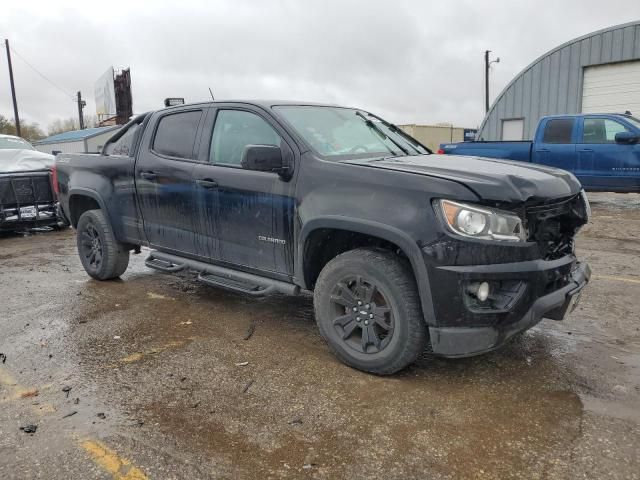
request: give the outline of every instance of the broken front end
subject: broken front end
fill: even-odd
[[[54,226],[58,225],[61,220],[59,216],[57,199],[53,189],[51,172],[48,170],[8,173],[0,173],[0,231],[18,231],[37,227]]]
[[[561,321],[576,307],[583,289],[589,280],[591,273],[588,265],[578,261],[575,255],[575,237],[580,228],[589,221],[590,209],[586,195],[582,192],[577,195],[545,202],[531,202],[516,206],[499,205],[490,207],[461,204],[445,201],[435,206],[442,222],[450,230],[442,239],[422,248],[428,268],[436,325],[429,328],[433,352],[445,356],[470,356],[498,348],[514,335],[536,325],[543,317]]]

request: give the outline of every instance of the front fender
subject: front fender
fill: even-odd
[[[419,246],[412,238],[400,229],[381,223],[369,220],[359,219],[342,216],[324,216],[307,221],[300,231],[298,243],[299,247],[296,255],[296,269],[295,277],[303,284],[303,288],[310,288],[306,283],[304,272],[304,247],[312,232],[319,229],[333,228],[368,235],[379,238],[397,245],[409,259],[418,288],[424,317],[428,325],[435,325],[435,317],[427,269]]]

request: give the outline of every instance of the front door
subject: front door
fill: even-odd
[[[275,173],[246,170],[241,167],[242,154],[247,145],[275,145],[282,148],[284,156],[292,156],[293,152],[283,137],[284,132],[267,117],[260,112],[245,108],[220,108],[211,111],[211,121],[206,121],[210,129],[202,134],[203,149],[208,158],[208,163],[199,165],[194,173],[199,208],[211,218],[215,206],[215,221],[202,222],[203,235],[209,238],[211,261],[227,263],[234,266],[287,275],[292,275],[292,238],[293,182],[285,180]]]
[[[620,132],[630,131],[631,130],[620,122],[611,119],[600,117],[586,117],[583,122],[581,143],[577,144],[578,162],[576,175],[585,188],[598,189],[631,190],[640,188],[640,146],[636,144],[618,144],[615,140],[615,135]]]
[[[194,193],[193,170],[196,165],[194,153],[198,129],[203,115],[203,109],[166,113],[158,120],[155,132],[141,147],[135,173],[137,194],[143,219],[146,236],[152,247],[182,254],[197,255],[199,249],[196,233],[199,227],[194,201]]]

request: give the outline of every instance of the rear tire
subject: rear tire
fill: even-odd
[[[102,210],[90,210],[82,213],[77,226],[77,246],[80,259],[85,270],[90,276],[98,280],[107,280],[120,277],[126,271],[129,261],[129,252],[122,243],[118,242],[113,233],[111,226]]]
[[[392,374],[411,364],[426,349],[428,336],[421,309],[417,286],[408,262],[391,251],[364,248],[346,252],[332,259],[320,273],[314,292],[314,304],[317,322],[320,332],[335,355],[346,364],[364,371],[382,375]]]

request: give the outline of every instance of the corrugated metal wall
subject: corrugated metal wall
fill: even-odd
[[[84,142],[81,138],[80,140],[69,142],[39,144],[33,145],[38,151],[50,154],[54,151],[59,151],[63,153],[80,153],[84,152]]]
[[[580,113],[581,109],[583,74],[584,67],[596,65],[640,59],[640,20],[602,30],[574,40],[562,45],[541,57],[522,71],[501,93],[492,106],[480,127],[477,138],[485,140],[501,140],[502,119],[524,118],[524,139],[532,139],[539,119],[546,115]]]

